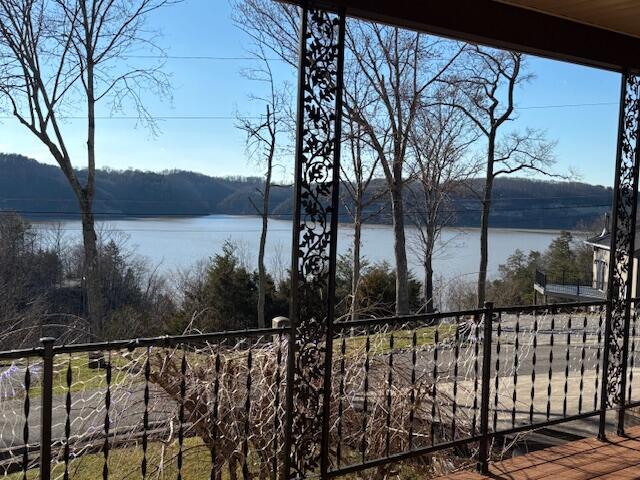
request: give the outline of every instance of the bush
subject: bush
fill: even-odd
[[[174,330],[178,332],[193,328],[204,331],[216,331],[255,328],[257,323],[258,273],[249,271],[239,260],[234,245],[227,241],[223,247],[222,253],[214,256],[207,267],[203,278],[198,278],[186,283],[183,303]],[[269,275],[267,281],[265,313],[268,318],[288,314],[288,301],[278,294],[273,280]]]

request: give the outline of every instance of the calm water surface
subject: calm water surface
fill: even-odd
[[[232,241],[237,245],[240,257],[251,267],[256,266],[261,222],[259,217],[243,216],[211,215],[207,217],[187,218],[169,218],[121,219],[102,222],[98,228],[104,231],[123,232],[127,238],[127,245],[167,274],[190,267],[199,261],[220,252],[225,241]],[[479,230],[468,228],[450,228],[443,231],[437,254],[434,260],[436,274],[448,279],[474,275],[478,268]],[[546,249],[559,232],[546,230],[491,229],[489,241],[489,275],[495,275],[499,266],[517,249],[525,251]],[[271,219],[269,225],[266,265],[275,273],[280,273],[288,267],[290,261],[291,231],[292,225],[290,221]],[[386,260],[393,265],[393,235],[391,227],[386,225],[370,225],[364,227],[362,253],[371,262]],[[422,274],[414,229],[407,228],[408,253],[410,266],[420,278]],[[340,225],[338,251],[343,254],[351,247],[353,239],[353,228],[347,224]],[[62,229],[68,239],[80,240],[80,222],[76,220],[62,221]],[[48,227],[47,222],[35,222],[41,227]]]

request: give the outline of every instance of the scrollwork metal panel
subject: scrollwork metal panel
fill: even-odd
[[[620,407],[624,401],[625,368],[627,359],[626,350],[628,342],[631,292],[633,272],[633,254],[635,238],[638,182],[638,145],[640,105],[640,75],[626,73],[623,77],[616,172],[610,254],[608,285],[608,299],[610,303],[607,316],[606,346],[608,353],[606,360],[606,381],[603,385],[603,407]]]
[[[296,183],[292,273],[292,301],[291,316],[295,337],[290,353],[290,361],[293,365],[289,400],[293,410],[287,424],[289,443],[285,448],[285,471],[288,476],[298,478],[321,470],[321,454],[324,425],[325,388],[326,374],[330,372],[332,327],[334,304],[334,288],[336,256],[339,174],[341,105],[344,45],[344,13],[331,11],[313,2],[302,8],[296,160]]]

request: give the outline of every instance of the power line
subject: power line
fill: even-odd
[[[597,106],[606,106],[619,105],[619,102],[595,102],[593,103],[582,103],[547,105],[536,105],[516,107],[515,110],[545,109],[566,108],[592,107]]]
[[[196,60],[219,61],[260,61],[264,60],[269,61],[286,61],[278,57],[271,57],[263,59],[259,59],[255,57],[247,56],[221,56],[199,55],[125,55],[121,58],[150,59],[158,59],[162,60],[166,59],[177,60]]]
[[[163,115],[159,116],[151,115],[150,117],[155,120],[199,121],[216,120],[236,120],[240,117],[229,115]],[[619,105],[615,102],[600,102],[596,103],[588,103],[536,105],[529,106],[517,107],[516,110],[553,109],[564,108],[573,108],[590,107]],[[140,120],[140,116],[130,115],[120,115],[118,116],[96,116],[95,120],[111,120],[115,121],[122,120]],[[87,116],[59,116],[59,120],[86,120]],[[9,115],[0,116],[1,120],[11,120],[16,117]],[[264,118],[257,116],[252,116],[244,117],[243,115],[243,119],[256,120]]]
[[[154,120],[237,120],[238,118],[247,119],[262,119],[262,117],[254,116],[245,117],[245,116],[240,117],[225,115],[186,115],[164,116],[152,116],[150,117]],[[141,120],[140,116],[96,116],[95,120]],[[86,120],[87,116],[58,116],[57,118],[61,120]],[[6,120],[15,119],[15,116],[0,116],[0,119]]]

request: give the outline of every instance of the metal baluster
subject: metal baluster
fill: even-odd
[[[385,449],[386,457],[390,455],[391,424],[392,408],[392,398],[393,376],[394,339],[394,335],[392,331],[389,337],[389,349],[390,351],[388,359],[387,395],[387,406],[386,429]]]
[[[480,406],[481,407],[480,418],[480,434],[481,436],[479,444],[477,470],[484,475],[488,474],[489,468],[490,447],[489,424],[490,390],[491,358],[492,349],[493,315],[493,303],[489,302],[485,302],[483,316],[484,321],[483,342],[482,379],[482,386]]]
[[[513,386],[512,401],[512,427],[515,427],[516,412],[517,394],[518,371],[519,363],[519,343],[520,321],[520,313],[517,313],[516,316],[515,335],[514,354]]]
[[[632,316],[632,326],[631,349],[629,359],[630,363],[629,374],[628,399],[628,403],[632,401],[632,391],[633,375],[633,371],[635,364],[635,346],[636,328],[637,314],[634,309]]]
[[[537,312],[534,312],[533,339],[532,367],[531,380],[531,390],[530,397],[531,401],[530,405],[529,420],[532,425],[533,423],[534,412],[535,394],[536,368],[537,356],[538,332],[538,319]]]
[[[457,403],[458,382],[459,368],[460,333],[460,318],[456,317],[455,321],[456,331],[455,336],[454,359],[454,372],[453,393],[452,416],[452,440],[455,440],[456,434],[456,425]]]
[[[602,308],[600,308],[598,325],[597,338],[596,368],[595,377],[594,409],[594,411],[598,409],[599,381],[600,367],[601,362],[602,338],[602,327],[603,319]]]
[[[583,322],[583,330],[582,341],[581,356],[580,379],[579,392],[578,413],[581,414],[583,409],[583,402],[584,380],[585,367],[586,353],[587,329],[588,323],[587,315],[585,315]]]
[[[432,446],[435,445],[435,425],[437,394],[438,365],[439,335],[439,326],[436,325],[435,329],[434,340],[433,370],[433,380],[431,396],[432,398],[432,408],[431,415],[432,419],[431,426],[431,442]]]
[[[106,383],[107,385],[105,397],[105,408],[104,431],[105,436],[103,448],[103,453],[104,459],[102,477],[103,475],[103,480],[107,480],[109,477],[109,468],[108,464],[109,454],[109,443],[110,421],[111,391],[112,370],[111,353],[109,350],[106,368]]]
[[[143,433],[142,442],[143,456],[141,466],[142,479],[145,480],[147,476],[148,462],[147,454],[148,452],[148,441],[149,419],[149,407],[150,391],[149,386],[151,369],[150,366],[150,347],[148,346],[146,350],[146,355],[144,369],[144,391],[143,398],[144,402],[143,425]]]
[[[218,344],[216,348],[215,361],[214,359],[215,367],[215,374],[213,396],[212,426],[211,430],[212,432],[212,436],[211,459],[212,463],[210,475],[210,480],[215,480],[218,476],[222,462],[218,465],[217,459],[218,453],[216,448],[218,439],[218,426],[219,404],[220,378],[221,359],[220,354],[220,345]]]
[[[500,312],[498,315],[498,325],[497,330],[496,351],[495,376],[494,389],[495,387],[494,405],[493,426],[493,430],[496,431],[497,429],[498,412],[499,398],[499,382],[500,362],[501,344],[502,320],[502,316]]]
[[[65,406],[66,417],[65,422],[65,435],[64,458],[64,470],[63,479],[68,480],[69,478],[70,445],[71,423],[70,417],[72,402],[71,392],[72,384],[72,358],[70,354],[69,356],[66,374],[66,386],[67,388]]]
[[[340,377],[339,394],[338,415],[337,436],[336,461],[338,468],[341,466],[343,431],[344,394],[345,390],[345,368],[346,344],[345,333],[342,332],[341,344],[340,353],[341,351],[340,366]]]
[[[186,352],[183,345],[182,349],[181,370],[180,394],[179,417],[178,441],[179,447],[177,458],[177,480],[182,480],[182,473],[184,450],[183,451],[184,441],[185,406],[186,392],[186,375],[187,367]]]
[[[411,382],[410,405],[409,428],[409,437],[408,442],[409,450],[413,449],[414,424],[415,410],[416,395],[415,388],[416,379],[417,343],[417,332],[414,328],[412,336],[412,365]]]
[[[248,465],[249,445],[249,438],[251,419],[251,406],[252,368],[253,357],[252,346],[250,343],[247,358],[247,375],[246,386],[245,409],[245,414],[244,435],[242,448],[243,456],[243,464],[242,468],[243,472],[243,478],[246,480],[250,479],[250,474]]]
[[[23,407],[24,418],[23,435],[23,439],[24,447],[22,463],[23,476],[23,480],[27,480],[27,474],[29,463],[29,425],[30,403],[31,374],[30,369],[30,361],[28,356],[25,370],[24,383],[25,397]]]
[[[279,446],[278,437],[280,429],[280,401],[281,379],[282,351],[282,333],[280,333],[278,337],[278,344],[276,356],[276,366],[275,383],[274,414],[274,424],[273,447],[272,469],[274,477],[278,478],[278,452]]]
[[[477,431],[478,402],[479,384],[479,357],[480,335],[480,331],[479,327],[480,319],[480,315],[474,315],[474,336],[475,340],[474,351],[474,380],[473,387],[474,391],[473,406],[472,431],[472,436],[475,436]]]
[[[547,400],[546,415],[547,420],[550,420],[551,404],[552,385],[553,367],[553,354],[554,340],[555,318],[553,312],[552,315],[550,329],[551,330],[550,337],[549,361],[548,378]]]
[[[364,383],[363,414],[362,421],[362,433],[360,446],[362,463],[365,463],[366,459],[367,439],[368,404],[369,376],[370,360],[369,356],[370,352],[370,337],[368,329],[365,342]]]
[[[53,364],[55,356],[53,349],[55,339],[51,337],[40,338],[43,347],[42,360],[42,376],[41,389],[42,395],[40,413],[40,475],[39,480],[50,480],[51,476],[51,456],[52,434],[53,412]]]
[[[571,333],[572,325],[572,319],[569,315],[567,326],[568,329],[566,341],[565,366],[565,378],[564,389],[563,412],[563,416],[566,417],[567,415],[568,401],[568,384],[570,364]]]

